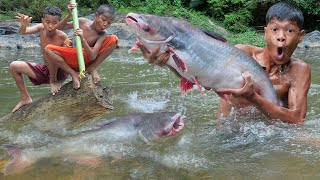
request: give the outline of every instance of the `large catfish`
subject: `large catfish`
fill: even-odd
[[[89,130],[83,131],[76,135],[57,140],[56,142],[52,142],[48,145],[34,148],[30,147],[23,149],[16,145],[2,145],[1,148],[5,150],[14,157],[10,161],[6,163],[2,171],[5,175],[18,173],[23,171],[37,161],[43,158],[62,158],[80,163],[93,164],[103,156],[111,156],[121,152],[121,148],[126,154],[130,153],[133,139],[135,138],[137,134],[147,142],[157,142],[162,139],[167,137],[174,136],[184,128],[184,124],[179,113],[167,112],[161,112],[159,113],[139,113],[127,116],[111,119],[98,124]],[[126,148],[124,144],[128,144],[130,146]]]
[[[181,92],[183,93],[190,89],[196,84],[201,92],[200,86],[210,88],[215,91],[222,88],[240,88],[244,86],[245,82],[241,73],[249,73],[253,80],[255,90],[262,96],[274,104],[281,104],[281,103],[269,79],[261,66],[252,58],[237,48],[228,44],[224,38],[219,35],[214,33],[210,33],[190,24],[186,21],[172,17],[161,17],[152,15],[128,13],[126,17],[126,23],[132,30],[140,43],[146,47],[149,51],[153,48],[160,46],[159,54],[166,52],[170,52],[170,58],[166,63],[176,70],[181,76]],[[135,45],[132,50],[138,47]]]

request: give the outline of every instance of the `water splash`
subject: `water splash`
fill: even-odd
[[[143,97],[138,95],[138,91],[137,93],[136,91],[129,94],[128,103],[130,107],[131,108],[139,111],[151,113],[157,111],[159,111],[165,109],[166,106],[169,101],[170,100],[163,98],[165,97]]]

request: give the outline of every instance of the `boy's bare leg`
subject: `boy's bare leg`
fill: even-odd
[[[104,60],[113,52],[117,45],[118,44],[113,44],[113,45],[108,47],[108,48],[99,55],[98,56],[91,64],[87,69],[87,72],[91,74],[93,81],[96,84],[100,82],[100,77],[98,73],[97,72],[97,67],[99,67]]]
[[[54,95],[60,90],[60,85],[57,80],[57,72],[58,68],[56,64],[55,64],[47,58],[47,54],[45,53],[43,53],[44,59],[45,62],[48,67],[50,76],[51,93]]]
[[[45,51],[44,51],[48,60],[52,62],[58,67],[59,67],[67,73],[71,75],[73,83],[73,88],[75,89],[79,89],[80,87],[80,83],[79,72],[74,71],[64,60],[58,53],[46,48],[45,47]]]
[[[35,73],[32,70],[26,62],[20,61],[14,61],[10,63],[10,71],[15,81],[20,93],[20,101],[15,107],[12,111],[13,112],[17,111],[18,109],[27,104],[30,104],[32,101],[31,97],[29,95],[24,83],[23,75],[21,74],[24,74],[30,77],[35,79],[36,77]]]

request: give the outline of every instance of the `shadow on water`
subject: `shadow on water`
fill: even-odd
[[[307,51],[297,51],[294,55],[310,63],[312,70],[312,81],[308,96],[308,111],[305,125],[290,125],[277,122],[271,124],[265,121],[253,111],[249,113],[248,118],[240,118],[235,114],[231,119],[216,120],[215,115],[219,97],[212,92],[206,90],[202,96],[196,88],[185,96],[180,96],[179,79],[166,69],[147,64],[139,54],[130,55],[124,50],[117,50],[103,64],[99,70],[103,83],[112,85],[114,92],[114,111],[95,119],[90,123],[74,132],[88,129],[98,122],[115,117],[129,114],[135,112],[151,112],[170,111],[179,112],[184,116],[185,129],[179,134],[160,143],[146,143],[138,136],[119,131],[102,134],[97,137],[91,137],[85,134],[76,139],[68,136],[58,136],[47,133],[35,128],[29,123],[18,129],[5,129],[1,126],[0,137],[0,144],[7,143],[19,145],[17,150],[29,161],[38,160],[23,172],[15,175],[7,176],[8,179],[33,179],[39,177],[49,179],[88,178],[101,179],[164,179],[224,179],[247,178],[258,179],[265,178],[269,179],[287,177],[302,178],[306,176],[314,177],[319,176],[320,156],[320,131],[318,127],[320,120],[319,96],[320,92],[320,50]],[[0,113],[1,117],[9,113],[19,100],[19,94],[8,68],[9,62],[16,59],[37,62],[42,62],[41,57],[38,51],[20,51],[16,52],[0,50]],[[26,84],[32,98],[36,99],[49,93],[49,86],[44,85],[35,87],[26,79]],[[12,157],[5,151],[1,149],[0,154],[2,166]]]

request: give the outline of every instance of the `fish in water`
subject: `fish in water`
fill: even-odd
[[[166,137],[174,136],[184,128],[184,124],[181,116],[179,113],[167,112],[160,112],[158,113],[140,113],[111,119],[98,124],[91,129],[84,131],[82,131],[73,136],[60,139],[47,145],[33,148],[31,147],[23,149],[17,145],[2,145],[1,148],[7,151],[13,158],[5,164],[2,172],[6,175],[22,172],[40,159],[45,158],[62,158],[80,163],[89,164],[96,164],[102,156],[119,153],[121,148],[126,149],[121,146],[127,142],[131,147],[132,145],[131,141],[138,133],[146,142],[156,142]]]
[[[195,83],[201,92],[201,87],[210,88],[215,91],[224,88],[242,88],[245,83],[241,73],[246,73],[250,74],[254,83],[255,90],[263,97],[272,103],[280,105],[281,102],[276,93],[270,80],[267,76],[263,68],[252,58],[239,49],[227,43],[223,37],[215,33],[203,30],[198,27],[194,26],[187,21],[172,17],[161,17],[152,15],[144,14],[128,13],[126,17],[126,23],[132,30],[140,43],[146,47],[150,51],[154,48],[160,46],[159,54],[166,52],[170,52],[170,58],[167,62],[167,65],[176,70],[181,76],[180,86],[182,94],[191,89]],[[129,52],[137,49],[136,44]],[[217,93],[222,97],[224,95]]]

